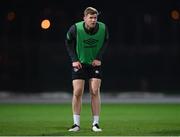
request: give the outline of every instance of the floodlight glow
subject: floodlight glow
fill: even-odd
[[[44,29],[48,29],[49,28],[51,24],[49,20],[47,19],[46,19],[42,21],[41,24],[41,28]]]

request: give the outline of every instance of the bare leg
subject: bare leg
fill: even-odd
[[[73,80],[73,91],[72,106],[72,110],[74,115],[80,115],[81,110],[82,98],[83,93],[84,89],[84,85],[85,81],[84,80],[76,79],[77,80]]]
[[[91,80],[90,78],[89,85],[91,97],[91,104],[92,112],[93,116],[99,116],[100,112],[100,106],[101,102],[100,97],[100,90],[101,80],[96,78],[92,78]]]
[[[102,130],[99,126],[99,122],[100,106],[101,103],[100,98],[100,90],[101,80],[96,78],[92,78],[91,80],[90,78],[89,84],[91,96],[91,104],[93,117],[92,130],[92,131],[97,132],[101,132]]]
[[[75,132],[80,130],[80,113],[81,111],[82,97],[84,89],[84,85],[85,81],[84,80],[76,79],[78,80],[73,80],[72,85],[73,83],[73,91],[72,104],[73,118],[74,122],[73,126],[67,131]]]

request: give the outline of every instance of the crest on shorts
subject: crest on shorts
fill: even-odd
[[[78,68],[73,68],[74,72],[77,72],[78,70]]]
[[[99,74],[99,71],[97,70],[94,71],[96,72],[94,73]]]

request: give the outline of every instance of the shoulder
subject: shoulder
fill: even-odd
[[[84,21],[81,21],[74,24],[77,25],[75,26],[80,25],[84,23]]]
[[[84,28],[83,27],[84,21],[80,21],[80,22],[75,23],[75,26],[77,30]]]
[[[100,21],[96,22],[101,25],[105,25],[106,24]]]
[[[105,24],[102,22],[98,21],[97,23],[99,27],[100,26],[104,28],[105,28]]]
[[[68,33],[76,33],[77,28],[79,28],[79,26],[80,26],[85,22],[81,21],[79,22],[78,22],[72,25],[69,29]]]
[[[98,21],[97,23],[102,26],[103,26],[104,30],[105,28],[106,39],[110,38],[109,37],[109,33],[107,25],[105,23]]]
[[[107,25],[103,22],[98,21],[97,23],[100,25],[104,26],[106,29]]]
[[[103,26],[103,27],[107,32],[108,30],[107,25],[105,23],[98,21],[98,23],[97,21],[98,25]]]
[[[69,29],[67,33],[67,39],[70,40],[74,39],[76,36],[76,27],[74,23]]]
[[[76,27],[74,23],[69,29],[68,32],[69,33],[75,32]]]

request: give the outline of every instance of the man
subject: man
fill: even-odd
[[[107,28],[104,23],[96,21],[99,13],[96,9],[92,7],[89,7],[85,9],[84,14],[84,21],[79,22],[71,26],[71,27],[67,33],[66,44],[67,49],[72,61],[72,80],[73,90],[72,107],[74,124],[73,125],[69,130],[70,131],[79,131],[80,129],[80,117],[82,98],[85,82],[87,79],[89,82],[89,88],[91,96],[91,104],[93,119],[92,127],[92,131],[97,132],[102,131],[102,130],[99,126],[100,103],[100,98],[101,74],[101,65],[102,55],[106,47],[108,38],[108,33]]]

